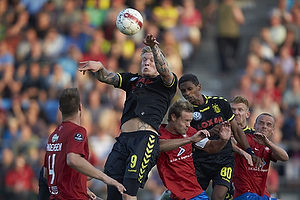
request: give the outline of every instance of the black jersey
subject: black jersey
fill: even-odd
[[[217,124],[221,123],[225,121],[231,121],[234,119],[234,115],[232,111],[231,107],[227,100],[221,97],[215,96],[207,96],[203,95],[205,103],[201,105],[194,105],[193,119],[191,123],[191,126],[198,130],[204,129],[208,130],[212,128]],[[212,163],[216,163],[221,165],[235,161],[234,158],[231,141],[229,140],[223,149],[215,154],[211,154],[204,151],[200,149],[196,148],[194,154],[193,153],[194,162],[201,163],[205,163],[209,164]],[[220,136],[214,135],[209,138],[211,140],[218,140]]]
[[[165,85],[160,75],[153,78],[145,77],[137,74],[127,73],[118,73],[120,80],[118,87],[126,91],[126,99],[121,120],[121,125],[130,119],[135,117],[139,117],[143,121],[154,127],[158,133],[159,126],[162,120],[166,113],[171,101],[174,96],[176,92],[177,86],[177,77],[173,72],[174,78],[173,83],[169,86]]]
[[[247,126],[243,128],[244,133],[247,134],[253,135],[255,131],[254,129],[248,126]]]

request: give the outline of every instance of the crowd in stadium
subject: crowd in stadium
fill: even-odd
[[[90,162],[102,171],[106,159],[114,143],[114,138],[120,134],[120,122],[125,96],[125,92],[100,82],[90,75],[83,75],[78,72],[78,63],[87,60],[99,60],[105,65],[108,71],[140,73],[140,52],[144,45],[142,41],[147,33],[153,34],[158,40],[172,71],[180,78],[190,66],[201,44],[201,32],[205,27],[205,23],[210,23],[210,9],[218,3],[209,4],[201,13],[194,0],[165,0],[159,1],[145,0],[5,0],[0,0],[0,161],[0,199],[10,199],[12,193],[25,199],[36,199],[38,192],[38,178],[45,154],[45,145],[48,137],[61,121],[61,116],[58,110],[58,94],[63,88],[76,87],[80,90],[83,108],[81,125],[87,129],[91,155]],[[299,146],[300,134],[300,1],[279,0],[278,6],[265,12],[271,22],[252,38],[249,48],[246,66],[238,66],[239,70],[237,85],[228,96],[228,99],[238,94],[247,98],[250,103],[251,116],[248,124],[252,126],[256,117],[262,112],[270,112],[276,118],[276,131],[271,140],[286,150],[291,158],[292,170],[288,163],[277,171],[287,179],[299,182],[300,162],[300,151]],[[116,27],[115,22],[118,13],[126,7],[133,7],[142,13],[144,19],[143,30],[131,37],[122,34]],[[162,184],[157,172],[153,169],[142,195],[158,198],[166,188]],[[99,181],[90,181],[89,185],[92,191],[100,196],[105,196],[106,185]],[[175,98],[180,98],[180,92]]]

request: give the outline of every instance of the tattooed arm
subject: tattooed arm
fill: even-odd
[[[148,34],[143,41],[146,45],[150,46],[152,51],[156,67],[156,68],[158,72],[161,76],[163,80],[166,85],[171,85],[173,82],[174,77],[172,72],[170,71],[168,63],[164,55],[158,45],[159,44],[154,36]]]
[[[83,72],[83,76],[86,72],[86,71],[90,71],[94,73],[95,77],[100,81],[104,83],[110,84],[114,86],[118,86],[119,82],[119,77],[116,73],[112,72],[108,72],[102,64],[101,62],[93,61],[84,61],[86,62],[81,62],[79,63],[84,65],[77,69],[81,72]]]

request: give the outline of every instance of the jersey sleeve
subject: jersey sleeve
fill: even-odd
[[[223,108],[224,110],[224,114],[227,122],[228,120],[229,122],[233,120],[234,119],[234,115],[231,108],[230,103],[225,99],[220,100],[222,101]]]
[[[122,89],[126,91],[127,85],[129,81],[135,78],[138,78],[138,74],[126,73],[117,73],[117,74],[119,77],[119,82],[118,86],[114,86],[117,88],[118,88]]]
[[[82,155],[84,158],[88,159],[89,154],[88,145],[88,140],[86,132],[86,129],[82,127],[79,127],[76,129],[71,133],[69,135],[68,141],[66,147],[66,154],[70,153],[74,153]]]

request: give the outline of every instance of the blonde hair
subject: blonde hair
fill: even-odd
[[[141,56],[146,53],[152,53],[152,51],[150,47],[148,46],[146,46],[142,48],[141,52]]]

